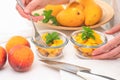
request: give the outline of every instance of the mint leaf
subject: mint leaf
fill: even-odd
[[[54,43],[52,42],[55,40],[56,40],[60,39],[59,34],[56,32],[51,32],[53,33],[48,33],[48,35],[46,37],[46,44]]]
[[[42,22],[45,23],[49,22],[49,19],[43,19]]]
[[[57,25],[57,26],[60,25],[57,20],[56,17],[52,16],[54,17],[51,17],[52,24]]]
[[[42,15],[45,17],[42,21],[44,23],[49,23],[47,22],[52,21],[52,24],[55,25],[59,25],[58,21],[57,21],[56,17],[52,16],[52,10],[44,10]]]
[[[41,16],[37,13],[34,13],[34,16]]]
[[[60,35],[56,32],[54,32],[51,34],[53,39],[56,40],[56,39],[60,39],[59,36]]]
[[[82,37],[82,40],[86,40],[90,38],[95,39],[95,36],[93,34],[93,30],[89,27],[85,26],[81,27],[83,28],[81,39]]]

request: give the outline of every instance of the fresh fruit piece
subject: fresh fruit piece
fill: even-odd
[[[75,47],[78,51],[82,52],[82,55],[88,57],[89,57],[93,54],[91,53],[96,49],[92,48],[84,48],[76,46]]]
[[[76,0],[84,6],[84,7],[88,6],[88,5],[93,3],[95,1],[93,0]]]
[[[85,8],[84,9],[85,21],[85,25],[89,26],[93,25],[97,23],[101,20],[103,13],[102,8],[93,0],[81,0],[82,5],[83,4]]]
[[[76,1],[74,2],[73,2],[69,4],[68,4],[67,8],[77,8],[81,10],[84,10],[84,6],[80,3]]]
[[[5,46],[7,51],[8,52],[9,52],[11,48],[17,45],[24,45],[30,47],[30,44],[27,39],[21,36],[15,36],[11,37],[8,41]]]
[[[61,39],[57,40],[54,40],[52,45],[50,46],[58,46],[62,44],[63,44],[63,40]]]
[[[0,46],[0,69],[3,68],[4,64],[5,65],[7,58],[7,54],[4,48]]]
[[[103,12],[102,11],[102,10],[100,6],[96,4],[96,5],[87,6],[84,11],[85,15],[85,25],[90,25],[88,26],[93,25],[99,22],[102,17]]]
[[[46,48],[37,47],[39,53],[44,56],[47,57],[55,57],[59,56],[62,52],[62,49],[64,48],[50,48],[44,49]]]
[[[81,26],[84,22],[84,15],[83,11],[77,8],[68,8],[64,10],[61,11],[61,13],[60,11],[56,17],[57,21],[62,25],[68,27],[66,26],[71,27],[76,27]]]
[[[55,16],[61,11],[64,10],[63,6],[61,5],[52,5],[48,4],[50,5],[45,6],[45,10],[52,10],[52,15]]]
[[[21,45],[17,45],[15,46],[9,51],[8,58],[9,63],[12,68],[16,71],[23,72],[24,71],[28,71],[30,68],[32,64],[34,59],[34,55],[32,51],[28,46]]]

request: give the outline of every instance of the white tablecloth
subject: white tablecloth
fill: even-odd
[[[15,8],[16,1],[14,0],[2,0],[0,4],[1,15],[0,16],[1,21],[0,24],[0,45],[3,46],[6,44],[2,42],[4,42],[7,41],[11,36],[16,35],[21,35],[26,37],[30,37],[33,36],[33,28],[31,23],[27,20],[21,17],[18,13]],[[33,64],[30,70],[27,72],[22,73],[16,72],[12,69],[8,63],[8,62],[5,64],[4,69],[0,70],[0,80],[61,80],[61,77],[59,71],[57,71],[43,65],[38,59],[39,59],[36,52],[35,46],[30,42],[31,43],[31,47],[35,55],[35,59]],[[120,80],[120,69],[119,71],[120,65],[120,60],[86,60],[79,59],[75,54],[76,52],[74,48],[72,47],[70,41],[69,43],[65,48],[63,52],[64,53],[64,57],[59,60],[75,64],[82,66],[84,66],[92,69],[93,72],[110,76],[119,80]],[[45,29],[49,29],[48,27],[42,26],[38,26],[39,31],[40,30]],[[60,30],[63,32],[70,35],[71,31],[64,31]],[[97,28],[97,30],[99,30],[103,31],[103,29],[101,28]],[[113,37],[109,36],[110,39]],[[63,80],[66,78],[62,78]],[[30,41],[29,38],[28,40]]]

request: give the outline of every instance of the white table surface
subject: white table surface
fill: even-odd
[[[21,35],[25,37],[29,37],[33,36],[33,28],[31,23],[27,20],[21,17],[18,13],[15,8],[16,1],[14,0],[2,0],[0,4],[1,15],[0,16],[1,21],[0,24],[0,45],[3,46],[5,45],[5,43],[11,36],[16,35]],[[33,64],[30,70],[26,72],[22,73],[16,72],[11,68],[8,62],[5,64],[4,69],[0,70],[0,80],[61,80],[61,77],[59,71],[54,70],[45,66],[39,61],[37,60],[39,59],[36,53],[36,50],[34,45],[30,42],[31,43],[31,47],[34,53],[35,57],[34,63]],[[118,80],[120,80],[120,69],[119,71],[120,65],[120,59],[116,60],[84,60],[80,59],[75,55],[76,51],[75,50],[71,44],[69,41],[69,43],[65,48],[63,52],[64,53],[64,57],[59,60],[75,64],[82,66],[84,66],[92,69],[93,72],[110,76],[117,79]],[[38,29],[41,30],[45,29],[49,29],[48,27],[44,26],[38,26]],[[60,30],[66,34],[69,34],[73,31],[64,31]],[[103,29],[101,28],[97,28],[95,29],[103,31]],[[108,36],[110,40],[112,37],[112,36]],[[29,38],[28,40],[30,41]]]

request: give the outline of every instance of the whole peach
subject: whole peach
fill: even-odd
[[[22,72],[25,71],[29,70],[32,64],[34,59],[34,55],[31,49],[32,48],[27,47],[29,46],[19,45],[14,46],[9,52],[8,55],[8,61],[11,67],[16,71]]]
[[[5,65],[7,58],[7,54],[5,50],[1,45],[0,48],[0,69],[3,68],[4,64]]]
[[[6,51],[9,52],[11,48],[17,45],[24,45],[30,47],[30,43],[29,42],[26,38],[22,36],[16,35],[17,36],[12,36],[7,42],[5,46],[6,47]]]

